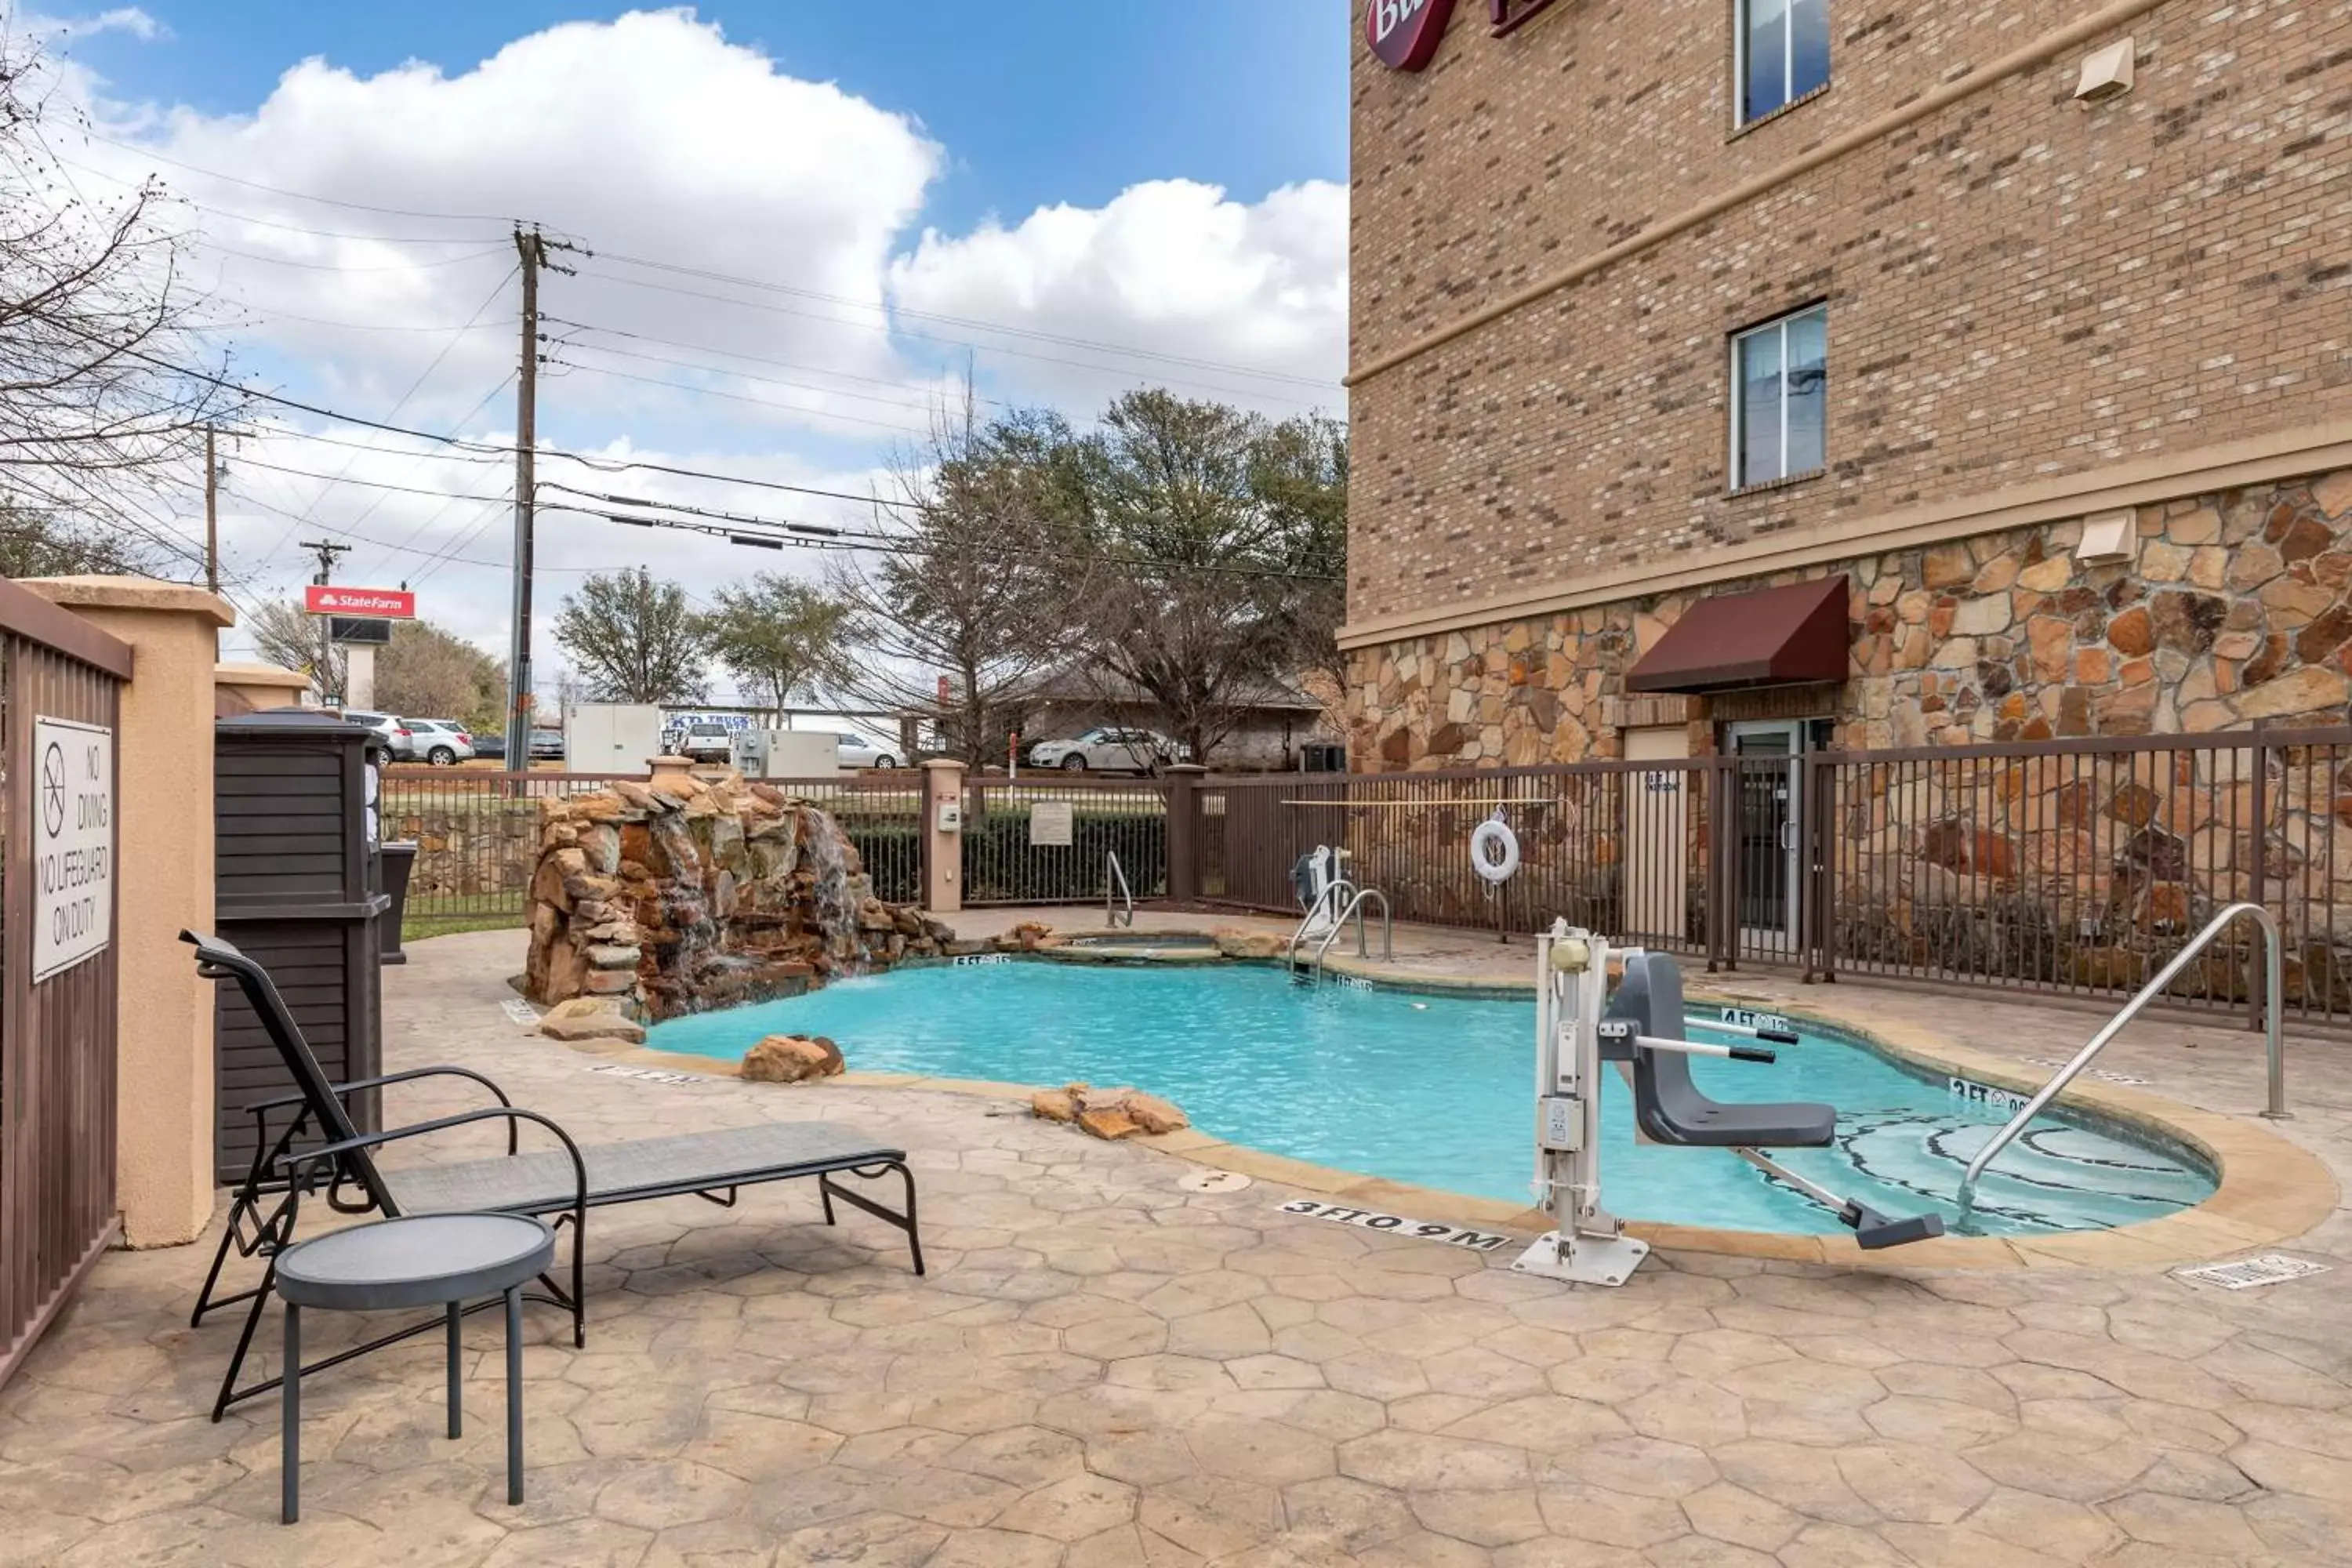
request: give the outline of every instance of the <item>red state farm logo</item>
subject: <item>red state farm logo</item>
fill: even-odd
[[[1430,62],[1443,38],[1454,5],[1454,0],[1371,0],[1367,12],[1366,31],[1368,44],[1374,55],[1391,68],[1417,72]]]

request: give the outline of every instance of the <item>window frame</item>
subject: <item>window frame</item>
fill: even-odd
[[[1828,300],[1822,298],[1729,333],[1727,342],[1728,400],[1727,493],[1735,495],[1799,481],[1828,471]],[[1745,386],[1741,368],[1741,346],[1750,339],[1772,330],[1780,332],[1780,472],[1769,479],[1749,479],[1744,474],[1743,460],[1746,409]],[[1817,465],[1799,470],[1789,469],[1789,366],[1788,329],[1792,323],[1815,314],[1821,317],[1823,368],[1822,458]]]
[[[1763,123],[1826,90],[1834,79],[1833,68],[1821,83],[1800,95],[1794,89],[1793,75],[1796,63],[1794,14],[1799,0],[1786,0],[1783,50],[1783,99],[1770,109],[1751,116],[1748,112],[1748,40],[1750,29],[1748,19],[1756,0],[1731,0],[1733,55],[1732,85],[1733,127],[1735,133]],[[1822,0],[1825,15],[1830,0]]]

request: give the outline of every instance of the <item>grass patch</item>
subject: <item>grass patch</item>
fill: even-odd
[[[403,919],[402,940],[404,945],[431,937],[483,931],[523,929],[527,922],[521,914],[509,912],[457,915],[412,915]]]

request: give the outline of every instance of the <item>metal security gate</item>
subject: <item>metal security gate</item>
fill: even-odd
[[[132,669],[129,647],[16,584],[0,579],[0,1384],[11,1375],[116,1233],[117,949],[114,942],[37,980],[36,912],[40,903],[35,838],[45,809],[52,833],[59,826],[69,781],[56,758],[46,771],[36,745],[36,722],[48,721],[47,732],[116,733],[121,688]],[[109,931],[115,928],[110,867],[105,913]],[[102,784],[110,800],[114,795],[110,761]]]

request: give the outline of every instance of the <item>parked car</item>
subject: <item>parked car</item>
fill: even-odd
[[[471,737],[473,753],[476,759],[504,762],[506,754],[504,735],[478,734]]]
[[[1073,740],[1043,742],[1031,748],[1030,758],[1033,766],[1076,772],[1091,770],[1150,774],[1181,757],[1181,747],[1162,734],[1146,730],[1102,726],[1088,731]]]
[[[343,721],[373,730],[383,736],[394,760],[404,762],[415,760],[415,737],[407,723],[399,716],[370,711],[344,709],[340,715]]]
[[[837,736],[839,765],[844,767],[893,769],[899,765],[896,752],[878,744],[865,736],[849,732],[839,732]]]
[[[730,763],[732,755],[731,744],[733,731],[724,723],[715,721],[697,721],[687,726],[678,742],[678,753],[694,762],[722,764]]]
[[[474,758],[476,752],[472,736],[467,728],[454,720],[412,719],[404,720],[412,738],[412,755],[435,765],[450,765]]]
[[[529,752],[530,760],[562,760],[565,755],[565,744],[563,731],[552,729],[534,729],[530,731]]]

